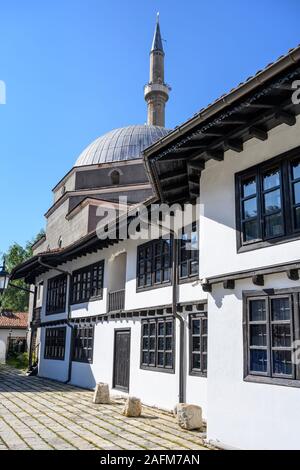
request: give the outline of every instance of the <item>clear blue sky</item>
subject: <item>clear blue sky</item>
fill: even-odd
[[[112,128],[146,122],[146,108],[143,98],[143,85],[148,81],[149,53],[155,22],[156,12],[160,11],[162,35],[165,40],[166,64],[166,81],[173,87],[167,110],[167,126],[172,128],[192,116],[195,112],[275,59],[300,43],[300,0],[294,0],[43,0],[0,0],[0,79],[7,83],[7,104],[0,106],[0,252],[5,251],[12,242],[24,243],[33,237],[44,225],[43,215],[51,204],[51,189],[72,166],[82,149],[94,139]]]

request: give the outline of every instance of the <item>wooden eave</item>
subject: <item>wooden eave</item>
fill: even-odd
[[[145,161],[148,172],[155,187],[157,194],[163,202],[170,203],[178,202],[182,203],[195,200],[199,194],[199,184],[197,185],[197,178],[200,183],[201,172],[208,160],[222,161],[227,150],[235,151],[238,159],[243,149],[245,142],[253,138],[266,140],[271,129],[283,123],[292,126],[296,123],[296,117],[300,112],[300,105],[292,104],[292,83],[296,80],[300,80],[300,59],[286,70],[280,74],[273,77],[262,85],[258,83],[255,89],[245,96],[201,123],[196,122],[194,127],[189,126],[187,131],[179,136],[174,131],[172,142],[167,135],[168,141],[145,151]]]

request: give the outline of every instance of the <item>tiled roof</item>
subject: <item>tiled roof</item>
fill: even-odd
[[[0,329],[3,328],[18,328],[23,329],[27,328],[28,324],[28,313],[26,312],[4,312],[0,313]]]

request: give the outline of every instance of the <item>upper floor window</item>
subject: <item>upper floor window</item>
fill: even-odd
[[[66,329],[66,327],[59,327],[57,328],[46,328],[45,333],[45,341],[44,358],[47,359],[60,360],[64,360],[65,354]]]
[[[199,271],[199,256],[198,237],[197,226],[196,221],[191,227],[184,230],[182,234],[181,240],[179,240],[179,252],[178,256],[179,270],[179,279],[183,280],[198,275]]]
[[[53,314],[61,313],[65,312],[66,304],[67,280],[67,275],[63,274],[55,277],[48,280],[47,287],[46,313],[46,315]]]
[[[239,233],[239,247],[257,247],[276,242],[286,238],[297,236],[300,230],[300,149],[295,150],[250,169],[237,175],[237,229]]]
[[[103,288],[104,266],[104,262],[103,260],[95,264],[90,265],[78,270],[73,272],[72,278],[71,289],[71,303],[73,304],[86,302],[92,299],[101,299],[103,295]]]
[[[169,283],[171,279],[172,245],[171,240],[161,239],[151,241],[139,246],[137,256],[138,257],[137,264],[137,286],[139,289],[148,288],[155,286],[160,286]]]
[[[245,299],[245,315],[244,324],[245,332],[244,336],[245,340],[245,376],[267,377],[269,381],[276,382],[276,379],[296,380],[300,380],[300,367],[293,360],[293,342],[300,339],[299,332],[299,292],[280,291],[268,296],[264,293],[252,293],[247,295]]]

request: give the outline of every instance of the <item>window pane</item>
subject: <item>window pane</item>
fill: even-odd
[[[198,319],[196,320],[192,320],[192,334],[199,334],[200,332],[200,320]]]
[[[273,372],[276,374],[282,374],[291,375],[292,373],[292,368],[291,351],[274,351],[273,354]]]
[[[242,190],[243,197],[247,197],[256,193],[256,181],[255,177],[253,177],[243,182],[242,188],[243,186],[243,192]]]
[[[267,214],[270,213],[277,211],[281,209],[281,196],[280,189],[277,189],[277,190],[266,193],[264,197],[265,201],[265,211]]]
[[[164,353],[162,352],[158,352],[157,359],[157,365],[160,366],[164,366]]]
[[[158,334],[159,336],[164,335],[164,323],[160,322],[158,324]]]
[[[291,331],[290,326],[291,325],[287,324],[277,325],[277,324],[272,326],[272,334],[273,346],[276,347],[291,347]]]
[[[172,361],[172,353],[165,353],[165,366],[170,368],[170,366],[171,368],[173,364]]]
[[[254,300],[250,301],[250,321],[266,321],[266,305],[265,300]]]
[[[294,203],[296,204],[300,204],[300,182],[293,184],[294,188]]]
[[[155,339],[154,337],[150,337],[149,347],[152,351],[153,350],[155,349]]]
[[[164,338],[159,337],[158,340],[158,350],[164,350]]]
[[[256,197],[255,197],[248,200],[244,201],[243,206],[243,215],[244,219],[252,218],[257,216],[257,201]]]
[[[165,340],[165,349],[167,350],[171,350],[172,348],[172,339],[171,337],[167,337]]]
[[[298,208],[295,208],[295,213],[294,211],[295,217],[295,228],[299,229],[300,227],[300,207],[296,207]]]
[[[297,161],[292,162],[292,175],[293,179],[297,179],[300,178],[300,160],[295,160]]]
[[[289,298],[279,298],[277,299],[272,299],[271,308],[272,306],[272,320],[275,321],[290,320],[290,311]]]
[[[149,338],[145,337],[147,338],[143,338],[143,343],[142,348],[144,349],[148,349],[149,347]]]
[[[267,372],[267,351],[265,350],[256,350],[252,349],[251,351],[250,349],[250,370],[254,372]]]
[[[172,335],[173,329],[173,323],[171,322],[166,322],[166,335]]]
[[[200,369],[200,354],[193,354],[192,357],[192,369]]]
[[[143,334],[144,336],[148,335],[149,330],[149,326],[147,323],[143,325]]]
[[[143,364],[148,364],[149,358],[149,353],[147,352],[143,352],[142,356],[142,360]]]
[[[253,346],[266,346],[267,344],[266,330],[267,331],[266,325],[250,325],[250,345]]]
[[[276,214],[265,217],[265,231],[266,237],[273,237],[281,235],[284,233],[283,221],[281,213],[277,214]]]
[[[188,271],[187,262],[185,262],[181,264],[180,271],[180,276],[182,277],[186,277],[188,275]]]
[[[280,176],[279,169],[277,168],[275,169],[273,169],[265,173],[263,183],[264,190],[267,190],[280,185]]]
[[[200,338],[199,336],[197,337],[193,337],[193,340],[192,345],[193,351],[200,351]]]
[[[150,336],[151,336],[155,335],[156,325],[155,323],[150,323],[150,334],[149,332]]]
[[[253,221],[246,222],[243,224],[244,228],[243,233],[244,231],[244,240],[248,242],[258,239],[258,224],[257,220],[251,220]]]

